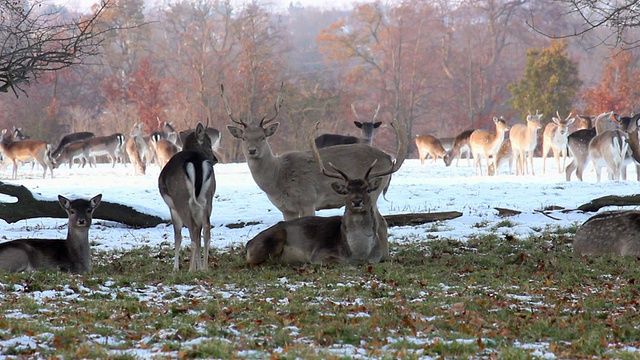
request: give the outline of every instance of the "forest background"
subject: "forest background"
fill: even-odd
[[[20,125],[29,136],[55,143],[66,133],[89,130],[101,136],[117,132],[127,135],[135,122],[144,121],[147,133],[158,128],[158,121],[171,121],[178,130],[194,126],[198,120],[222,130],[222,152],[226,161],[243,161],[239,143],[226,134],[225,126],[230,123],[219,92],[223,83],[233,112],[244,118],[258,119],[272,110],[280,84],[284,83],[284,104],[279,115],[280,133],[269,141],[275,152],[307,149],[309,133],[316,121],[321,121],[321,132],[357,134],[351,105],[356,109],[360,121],[369,121],[380,103],[379,121],[403,121],[410,137],[428,133],[439,137],[452,136],[468,128],[491,128],[493,116],[504,116],[510,124],[523,121],[527,112],[545,112],[544,121],[549,122],[557,110],[563,117],[570,113],[593,114],[612,110],[626,116],[634,111],[633,105],[640,92],[639,49],[607,46],[615,41],[615,34],[602,27],[580,36],[561,38],[584,27],[584,19],[562,2],[550,0],[533,1],[517,0],[414,0],[356,3],[348,9],[296,5],[280,8],[264,0],[241,3],[224,0],[182,0],[147,4],[142,0],[113,0],[102,16],[100,27],[122,29],[102,43],[100,54],[84,59],[82,64],[43,74],[26,92],[0,96],[0,129]],[[539,104],[533,99],[517,102],[513,95],[527,86],[555,95],[554,100]],[[386,127],[374,139],[376,146],[395,152],[393,129]],[[54,12],[62,21],[82,16],[67,7],[43,6],[37,11]]]

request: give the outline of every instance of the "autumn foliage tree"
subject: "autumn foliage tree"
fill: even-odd
[[[538,112],[544,114],[546,119],[550,120],[552,114],[558,113],[567,114],[573,109],[573,105],[582,82],[579,78],[577,66],[568,56],[566,51],[567,43],[560,41],[552,41],[549,47],[542,49],[530,49],[527,53],[527,64],[523,76],[516,82],[511,84],[508,88],[512,95],[510,102],[514,109],[520,113],[520,118],[524,119],[527,114]]]
[[[127,91],[129,101],[135,104],[137,110],[138,120],[145,123],[147,129],[156,129],[158,126],[158,121],[166,121],[164,114],[164,109],[167,104],[167,100],[162,87],[162,80],[152,66],[149,60],[145,59],[140,64],[139,68],[132,73],[132,81]]]
[[[588,114],[598,114],[603,112],[614,111],[623,115],[628,115],[639,110],[634,107],[640,94],[640,71],[637,71],[638,59],[634,57],[631,51],[612,51],[610,61],[606,65],[601,82],[595,86],[586,90],[584,96],[584,100],[586,104],[584,111]]]

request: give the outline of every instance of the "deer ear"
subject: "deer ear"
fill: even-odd
[[[373,192],[377,190],[380,186],[382,181],[382,178],[378,177],[369,182],[369,187],[368,192]]]
[[[58,195],[58,200],[63,209],[68,210],[70,207],[70,200],[61,195]]]
[[[354,121],[355,126],[359,128],[362,128],[363,123],[362,125],[362,123],[358,121]]]
[[[374,124],[374,128],[378,128],[379,127],[382,125],[382,122],[377,122],[375,123]]]
[[[101,202],[102,194],[99,194],[90,199],[90,201],[92,209],[95,209]]]
[[[243,130],[238,127],[231,125],[227,125],[227,128],[231,135],[236,138],[241,139],[243,138]]]
[[[264,129],[265,135],[267,137],[269,137],[275,134],[279,126],[279,122],[275,122]]]
[[[346,195],[348,192],[344,184],[337,182],[335,182],[331,184],[332,189],[337,193],[342,195]]]

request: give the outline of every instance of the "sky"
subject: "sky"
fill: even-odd
[[[635,180],[635,170],[630,170],[629,181],[595,183],[595,173],[587,171],[584,182],[565,182],[564,174],[555,173],[555,165],[551,162],[552,173],[542,175],[540,158],[536,162],[536,176],[518,177],[506,174],[506,166],[496,177],[476,176],[465,160],[446,168],[443,161],[421,165],[417,159],[408,159],[393,177],[386,199],[380,198],[377,205],[383,215],[416,212],[460,211],[464,214],[456,219],[415,226],[389,227],[389,240],[392,250],[417,239],[451,238],[464,241],[478,234],[493,233],[518,236],[537,235],[546,228],[567,227],[580,224],[594,214],[554,211],[547,216],[535,210],[553,206],[572,209],[597,197],[608,195],[629,195],[637,193],[638,184]],[[59,193],[71,199],[82,197],[88,199],[101,193],[104,201],[124,204],[169,220],[169,210],[159,194],[157,186],[158,167],[151,164],[146,175],[134,175],[133,166],[99,164],[98,168],[68,168],[65,164],[54,172],[54,178],[42,179],[42,170],[23,165],[19,170],[18,180],[10,181],[11,165],[0,171],[0,181],[26,186],[40,199],[55,200]],[[211,246],[225,250],[231,246],[240,247],[261,231],[281,220],[282,216],[253,181],[246,163],[215,164],[217,186],[211,218],[213,226]],[[163,224],[151,228],[133,229],[114,222],[95,219],[89,234],[93,250],[123,251],[148,245],[166,253],[165,262],[173,263],[173,231],[171,225]],[[9,224],[0,219],[0,242],[27,237],[62,239],[66,237],[66,219],[35,218]],[[0,284],[0,301],[11,293],[32,298],[37,302],[46,302],[48,298],[90,296],[81,289],[61,289],[57,291],[26,291],[21,284]],[[48,344],[47,340],[36,335],[4,333],[0,340],[0,349],[29,349],[37,358],[37,349]],[[131,289],[127,296],[142,296],[141,301],[155,301],[163,298],[163,292],[185,292],[183,285]],[[125,349],[121,352],[140,358],[177,357],[160,346],[160,342],[153,346]],[[499,216],[495,206],[522,211],[520,215],[509,217],[509,226],[500,226],[506,220]],[[354,346],[340,346],[339,355],[356,358],[365,351]],[[549,344],[522,344],[522,347],[535,346],[540,357],[555,358],[548,350]],[[191,289],[202,297],[221,296],[214,289]],[[98,334],[88,334],[87,339],[101,343],[109,340]],[[319,211],[320,216],[341,215],[341,209]],[[227,224],[258,222],[254,225],[231,229]],[[183,247],[189,248],[188,232],[183,228]],[[15,198],[0,196],[1,202],[16,202]],[[397,341],[421,341],[412,337]],[[180,259],[183,272],[187,261]],[[27,316],[18,311],[10,316]],[[106,285],[103,291],[116,291]]]

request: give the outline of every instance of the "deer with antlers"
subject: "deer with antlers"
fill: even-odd
[[[303,216],[314,216],[316,210],[343,207],[345,199],[332,189],[332,181],[320,171],[311,151],[290,151],[277,156],[273,154],[267,139],[275,134],[279,126],[278,122],[272,123],[276,118],[282,103],[281,99],[282,85],[275,103],[275,114],[269,118],[265,116],[256,124],[246,122],[235,117],[232,113],[222,85],[221,93],[229,118],[238,126],[228,124],[227,128],[232,136],[242,141],[242,148],[253,178],[257,184],[267,195],[270,200],[282,213],[285,220],[289,220]],[[319,150],[321,158],[346,172],[349,177],[362,176],[373,162],[377,160],[372,172],[380,172],[391,167],[393,163],[391,156],[380,150],[364,144],[349,144],[324,148]],[[407,141],[403,126],[397,126],[399,153],[397,162],[402,165],[407,153]],[[390,175],[381,177],[382,185],[371,192],[372,201],[376,203],[381,192],[389,186]]]
[[[380,172],[372,172],[377,162],[377,158],[369,165],[363,177],[351,178],[342,170],[330,162],[328,164],[334,171],[328,171],[314,141],[312,141],[312,152],[322,174],[328,178],[342,180],[331,184],[332,190],[344,198],[345,210],[342,216],[325,217],[309,216],[280,222],[260,233],[246,244],[246,260],[249,265],[257,265],[271,259],[287,263],[319,263],[338,262],[343,263],[364,261],[375,264],[388,257],[388,234],[386,221],[379,212],[371,194],[381,186],[383,177],[390,175],[400,168],[401,162],[396,161],[387,169]]]
[[[544,175],[546,172],[546,161],[549,150],[552,150],[558,173],[562,173],[565,168],[568,149],[568,143],[569,127],[575,120],[571,113],[564,119],[556,112],[557,117],[552,117],[552,122],[546,125],[543,134],[543,150],[542,154],[543,164],[542,170]],[[562,156],[562,166],[560,166],[560,156]]]
[[[375,122],[380,109],[380,104],[377,105],[372,121],[368,122],[367,121],[361,122],[356,120],[353,122],[355,126],[361,130],[361,137],[350,136],[337,134],[325,134],[315,137],[315,143],[318,148],[323,148],[331,146],[348,144],[363,143],[368,145],[372,145],[374,135],[376,131],[382,124],[382,122]],[[356,119],[359,119],[356,109],[354,104],[351,104],[351,109],[354,114]]]

